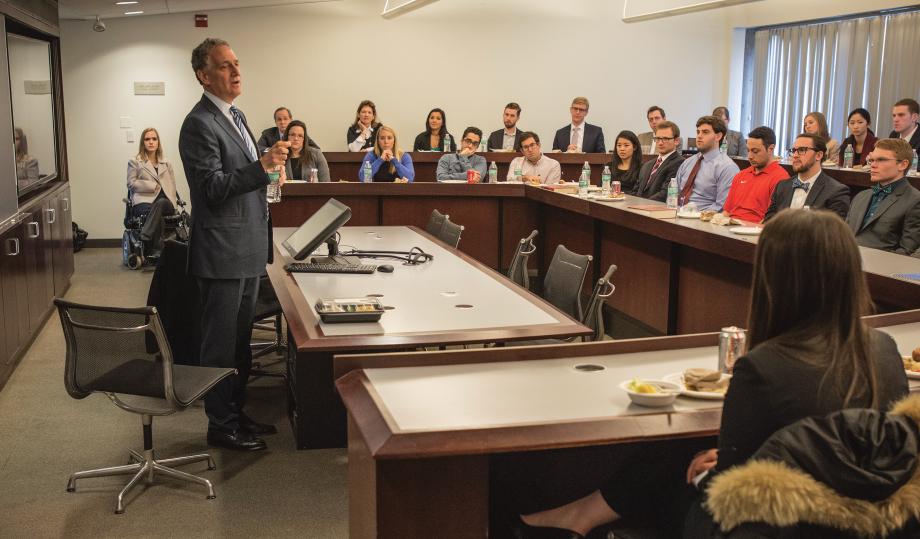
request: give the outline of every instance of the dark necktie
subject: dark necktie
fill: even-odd
[[[680,205],[682,206],[687,204],[692,193],[692,189],[703,160],[703,156],[701,153],[690,173],[680,194]]]
[[[872,187],[873,194],[870,200],[870,203],[863,220],[862,226],[865,226],[877,211],[879,205],[886,197],[892,193],[894,186],[894,182],[885,186],[875,183]]]
[[[231,106],[230,111],[236,126],[240,132],[242,140],[243,140],[250,156],[253,161],[258,160],[258,155],[255,147],[251,139],[248,135],[248,131],[243,120],[241,112],[235,106]]]
[[[797,176],[793,181],[793,189],[803,189],[806,193],[808,192],[810,188],[810,184],[805,182],[800,181],[800,180]]]
[[[658,169],[661,165],[663,161],[662,156],[659,155],[651,171],[649,178],[655,177],[654,176]]]

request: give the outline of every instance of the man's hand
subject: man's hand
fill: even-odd
[[[265,172],[273,171],[276,167],[284,165],[288,156],[290,145],[290,141],[278,141],[264,153],[260,156],[260,161]]]
[[[469,156],[474,154],[475,153],[475,149],[466,147],[463,147],[459,153],[462,156]]]
[[[688,484],[692,484],[694,478],[700,474],[713,468],[717,463],[718,453],[718,449],[710,449],[697,454],[691,462],[687,470],[686,480]]]
[[[569,152],[577,153],[580,152],[580,148],[576,146],[577,145],[569,144],[566,151]]]
[[[477,171],[473,170],[474,177],[473,178],[473,182],[471,183],[480,183],[482,175]]]
[[[527,183],[534,184],[538,184],[542,183],[542,181],[541,176],[537,175],[523,175],[522,177],[522,181]]]

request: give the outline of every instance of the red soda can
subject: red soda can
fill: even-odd
[[[470,168],[467,172],[467,182],[470,183],[476,183],[476,171]]]

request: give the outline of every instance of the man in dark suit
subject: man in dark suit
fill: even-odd
[[[209,420],[207,444],[239,450],[260,450],[267,448],[260,435],[274,433],[275,427],[255,422],[243,413],[247,378],[251,365],[250,340],[259,279],[271,254],[271,228],[266,197],[266,187],[269,183],[268,171],[277,169],[285,162],[290,144],[282,140],[260,155],[242,112],[232,104],[241,93],[241,76],[238,59],[226,41],[209,38],[196,47],[192,54],[192,67],[205,93],[185,118],[180,132],[179,149],[189,187],[193,207],[189,248],[188,272],[198,280],[201,315],[201,341],[200,362],[202,366],[235,367],[239,373],[224,380],[205,396],[205,410]]]
[[[770,205],[764,218],[764,222],[768,221],[778,212],[787,208],[802,208],[806,206],[813,210],[823,209],[835,212],[845,219],[850,205],[849,188],[822,172],[821,165],[827,150],[826,141],[821,135],[803,133],[797,136],[793,147],[790,151],[793,159],[792,168],[796,176],[778,183],[773,192]]]
[[[601,128],[584,122],[589,110],[589,103],[586,97],[575,97],[571,105],[570,112],[573,123],[560,129],[556,133],[553,144],[553,150],[559,150],[567,152],[584,153],[606,153],[603,132]]]
[[[273,115],[276,126],[263,130],[257,144],[259,151],[263,152],[285,137],[283,136],[288,125],[292,119],[292,115],[289,109],[285,107],[280,107],[275,110]],[[317,149],[321,149],[311,137],[307,145]]]
[[[920,192],[910,184],[905,175],[911,165],[912,149],[905,139],[888,138],[878,141],[867,161],[870,165],[870,177],[874,188],[863,190],[855,196],[846,222],[856,236],[857,243],[862,246],[910,255],[920,248]]]
[[[899,138],[907,141],[913,150],[920,152],[920,104],[915,100],[910,98],[906,98],[895,103],[892,110],[893,131],[889,134],[889,138]],[[918,163],[918,171],[920,171],[920,163]]]
[[[521,108],[516,102],[511,102],[506,105],[503,114],[503,122],[504,128],[492,132],[488,139],[487,147],[488,151],[508,151],[521,152],[521,142],[523,131],[517,128],[516,125],[520,117],[521,112]]]
[[[677,149],[680,140],[680,131],[678,125],[666,120],[658,123],[655,128],[654,139],[658,156],[657,159],[645,162],[640,170],[638,180],[635,191],[630,194],[643,198],[659,201],[666,201],[669,180],[677,175],[676,173],[684,159]]]

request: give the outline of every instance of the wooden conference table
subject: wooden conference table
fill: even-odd
[[[635,377],[656,378],[692,367],[716,368],[718,334],[697,335],[553,346],[406,354],[385,354],[335,358],[338,371],[347,374],[335,382],[348,410],[349,529],[351,538],[480,538],[489,536],[490,466],[495,455],[717,435],[720,424],[722,402],[679,397],[673,406],[657,410],[633,405],[617,384]],[[920,345],[920,310],[868,318],[869,323],[893,335],[903,355]],[[598,365],[604,370],[581,371],[579,365]],[[920,381],[911,380],[911,391],[920,391]]]
[[[282,269],[291,259],[280,245],[294,229],[275,228],[275,262],[268,266],[268,273],[289,327],[288,375],[290,416],[298,448],[343,447],[345,440],[345,413],[334,387],[332,354],[361,351],[413,350],[421,347],[478,343],[502,343],[512,341],[589,335],[591,331],[539,298],[468,256],[454,250],[419,230],[407,227],[341,227],[341,249],[408,251],[411,247],[419,247],[435,257],[431,261],[414,267],[385,259],[376,263],[394,265],[393,273],[357,274],[291,274]],[[389,308],[378,323],[325,324],[316,314],[313,305],[321,298],[361,298],[375,295]]]

